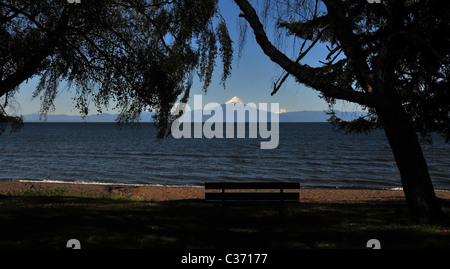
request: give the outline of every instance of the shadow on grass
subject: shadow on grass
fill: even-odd
[[[65,248],[66,241],[73,238],[79,240],[83,249],[96,248],[147,248],[163,249],[168,248],[187,249],[278,249],[301,248],[355,248],[364,249],[368,240],[374,238],[379,240],[384,248],[450,248],[450,227],[438,226],[412,225],[408,220],[408,216],[404,205],[399,203],[353,204],[304,204],[286,206],[284,216],[278,216],[278,206],[240,206],[224,207],[220,205],[207,203],[202,200],[190,200],[163,202],[145,202],[120,199],[100,199],[81,197],[53,196],[46,197],[34,196],[2,196],[0,200],[0,248]],[[450,201],[441,201],[445,211],[450,214]]]

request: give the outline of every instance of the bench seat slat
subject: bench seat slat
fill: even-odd
[[[233,193],[231,192],[229,193],[205,193],[205,199],[211,201],[269,201],[274,201],[281,202],[279,201],[288,202],[292,201],[299,202],[299,193],[246,193],[241,193],[237,192]]]

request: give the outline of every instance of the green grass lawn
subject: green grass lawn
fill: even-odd
[[[373,238],[380,240],[382,248],[450,248],[450,226],[438,226],[416,225],[409,223],[405,205],[396,203],[360,204],[300,204],[286,206],[284,216],[278,216],[278,206],[233,206],[224,208],[220,205],[207,203],[202,200],[159,202],[139,201],[117,197],[100,198],[67,196],[64,192],[54,191],[50,192],[29,192],[13,196],[0,196],[0,248],[35,248],[58,249],[65,248],[67,240],[74,238],[79,240],[83,249],[95,249],[99,248],[118,249],[126,248],[141,249],[290,249],[342,248],[364,249],[368,240]],[[450,214],[450,203],[443,200],[445,213]]]

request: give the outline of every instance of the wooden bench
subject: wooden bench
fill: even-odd
[[[223,206],[229,203],[274,203],[279,204],[279,212],[281,216],[283,213],[283,205],[286,203],[299,203],[300,196],[298,192],[283,192],[287,189],[293,190],[294,189],[300,190],[300,183],[276,182],[261,182],[249,183],[227,182],[223,183],[205,183],[205,200],[212,202],[222,202]],[[221,192],[213,191],[212,193],[211,190],[221,190]],[[226,192],[226,190],[235,190],[231,192]],[[274,190],[279,190],[279,192],[274,192]]]

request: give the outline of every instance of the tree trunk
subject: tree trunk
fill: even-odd
[[[382,123],[399,171],[407,205],[412,218],[415,222],[429,224],[442,222],[447,218],[441,209],[437,199],[435,193],[428,170],[428,167],[421,148],[420,142],[408,115],[404,110],[400,103],[391,102],[391,104],[377,109],[377,113]]]

